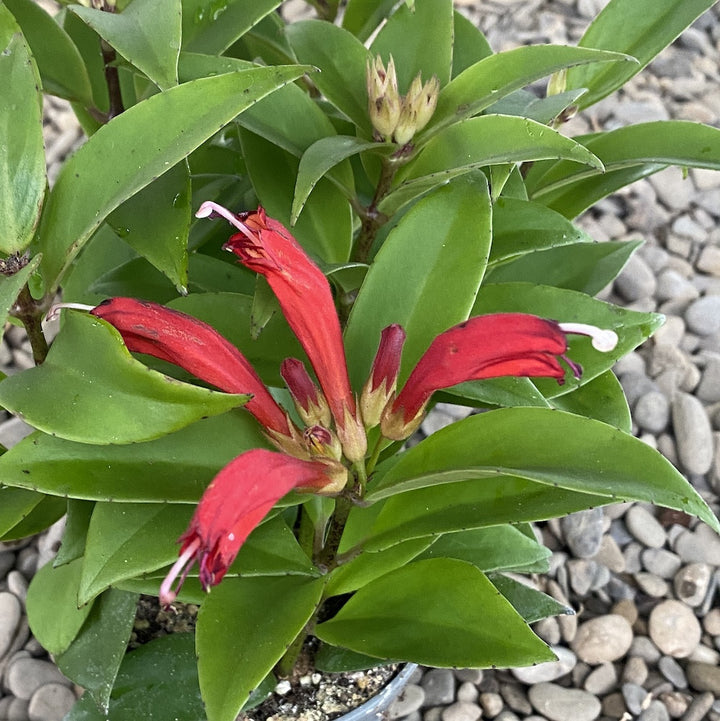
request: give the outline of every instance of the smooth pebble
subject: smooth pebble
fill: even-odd
[[[648,621],[648,629],[650,637],[659,649],[667,655],[677,658],[688,657],[700,642],[702,631],[699,621],[691,609],[683,603],[672,598],[661,602],[651,611]]]
[[[580,625],[571,645],[572,649],[581,660],[591,664],[597,664],[608,661],[614,661],[622,657],[629,649],[633,641],[633,633],[632,628],[625,617],[615,614],[608,614],[590,620]]]
[[[76,699],[71,689],[64,685],[57,683],[50,683],[42,686],[32,695],[28,707],[28,716],[30,721],[61,721],[74,705]]]
[[[541,714],[552,721],[593,721],[601,714],[601,702],[592,694],[579,689],[568,689],[553,683],[542,683],[529,688],[529,698],[534,708]]]

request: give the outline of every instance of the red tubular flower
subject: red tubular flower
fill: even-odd
[[[184,313],[150,302],[130,298],[118,297],[103,302],[89,312],[114,326],[120,333],[129,350],[144,353],[172,363],[228,393],[253,394],[244,407],[270,432],[271,436],[294,437],[294,430],[284,410],[277,404],[260,378],[240,351],[209,325]]]
[[[363,420],[366,427],[370,428],[378,425],[385,407],[395,392],[399,370],[402,350],[406,336],[404,329],[399,324],[394,324],[387,327],[382,331],[379,346],[372,367],[370,375],[363,389],[360,399],[360,404]]]
[[[204,202],[196,213],[197,217],[221,216],[241,231],[230,237],[224,248],[234,253],[247,268],[264,275],[278,300],[285,318],[306,352],[330,407],[345,454],[352,461],[359,461],[365,455],[366,441],[364,430],[359,420],[354,396],[350,386],[340,325],[329,284],[325,276],[281,223],[267,216],[261,207],[256,212],[235,214],[213,202]]]
[[[167,607],[174,600],[191,566],[198,561],[200,582],[206,591],[221,581],[249,534],[262,520],[278,500],[293,489],[306,490],[328,494],[338,492],[345,484],[347,470],[341,465],[318,461],[307,461],[284,454],[261,449],[254,449],[242,454],[222,469],[205,491],[187,530],[180,538],[182,545],[179,558],[161,585],[160,602]],[[180,577],[176,590],[172,589],[173,582]]]
[[[531,315],[516,313],[508,313],[474,317],[438,335],[423,355],[394,401],[386,407],[381,422],[382,434],[391,439],[401,440],[409,436],[420,424],[427,403],[433,392],[467,381],[506,376],[551,377],[562,383],[566,372],[557,357],[562,357],[579,377],[580,368],[563,356],[567,349],[566,333],[580,333],[592,336],[597,349],[608,351],[614,347],[617,337],[612,331],[603,331],[587,325],[561,324]]]

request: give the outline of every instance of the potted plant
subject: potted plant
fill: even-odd
[[[0,458],[0,531],[5,540],[37,532],[67,513],[66,535],[56,561],[36,575],[27,598],[32,629],[65,673],[88,691],[68,718],[160,716],[227,721],[262,701],[281,678],[299,682],[314,670],[347,671],[406,661],[436,666],[519,666],[554,658],[528,624],[564,609],[506,574],[547,569],[548,552],[535,538],[530,523],[615,501],[646,500],[696,515],[720,531],[705,502],[667,461],[632,435],[628,406],[610,367],[662,324],[661,316],[618,308],[592,297],[612,280],[639,244],[632,242],[593,243],[571,220],[606,194],[671,164],[719,169],[720,130],[689,122],[648,123],[571,139],[557,131],[567,118],[619,88],[712,3],[612,0],[575,47],[527,46],[494,55],[481,33],[446,0],[387,2],[313,2],[319,18],[289,23],[278,14],[279,0],[219,5],[203,0],[136,0],[90,7],[68,3],[54,19],[28,0],[6,0],[0,11],[6,88],[0,106],[5,183],[0,190],[1,309],[28,332],[37,366],[0,382],[0,404],[38,429]],[[89,140],[65,164],[52,190],[46,189],[41,130],[42,91],[70,99]],[[155,595],[177,621],[199,610],[194,634],[168,635],[124,656],[138,611]],[[405,444],[439,399],[481,410],[413,444]],[[49,350],[41,323],[62,293],[62,328]],[[549,76],[548,93],[540,99],[523,88]]]

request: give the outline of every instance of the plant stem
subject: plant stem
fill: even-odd
[[[11,312],[13,316],[19,319],[25,328],[32,348],[34,361],[36,365],[42,364],[47,356],[49,348],[42,329],[42,317],[48,305],[45,299],[37,301],[33,298],[26,284],[21,291]]]
[[[109,108],[106,117],[106,122],[110,120],[123,112],[124,108],[120,85],[118,69],[115,64],[117,58],[115,50],[103,40],[101,40],[101,46],[104,65],[104,70],[109,99]]]
[[[371,455],[366,465],[366,471],[369,475],[373,471],[377,463],[380,454],[383,448],[384,437],[380,434],[374,447]]]
[[[282,657],[275,666],[275,670],[278,676],[282,678],[287,678],[292,676],[294,668],[301,653],[306,640],[310,632],[311,625],[314,624],[314,614],[310,621],[301,630],[296,637],[291,643]]]
[[[377,209],[379,203],[389,190],[393,178],[398,166],[390,160],[383,158],[381,172],[372,201],[362,216],[362,223],[360,233],[357,239],[352,260],[363,263],[367,262],[378,230],[388,221],[388,217]]]

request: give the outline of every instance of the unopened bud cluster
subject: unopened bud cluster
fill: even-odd
[[[403,96],[399,95],[394,61],[391,55],[386,69],[380,56],[376,56],[375,60],[367,64],[367,82],[369,114],[377,137],[382,140],[394,142],[401,145],[407,144],[417,132],[426,126],[435,111],[440,87],[438,79],[434,76],[423,85],[420,72],[413,80],[407,94]]]

